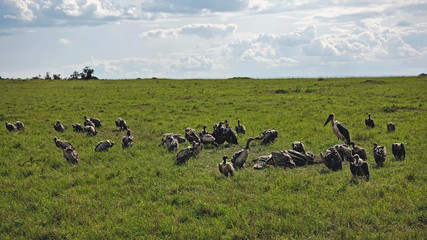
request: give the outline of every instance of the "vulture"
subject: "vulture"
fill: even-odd
[[[296,167],[296,165],[293,160],[291,156],[288,152],[289,151],[273,151],[271,154],[271,159],[268,161],[271,161],[274,166],[288,168],[292,168]],[[267,164],[269,163],[267,162],[266,162]]]
[[[203,134],[200,138],[201,142],[205,147],[212,146],[212,145],[216,147],[218,147],[218,145],[215,141],[215,139],[210,133],[207,133]]]
[[[367,160],[367,155],[365,149],[357,145],[353,142],[350,142],[350,145],[353,147],[352,151],[352,155],[356,155],[355,154],[359,155],[360,158],[365,161]]]
[[[298,152],[305,154],[305,148],[303,142],[297,141],[296,141],[292,143],[292,149]]]
[[[227,156],[223,156],[223,161],[219,163],[218,162],[218,167],[221,174],[222,174],[226,177],[230,176],[234,176],[235,172],[232,163],[225,161],[229,158]]]
[[[60,140],[56,137],[53,138],[54,142],[59,149],[63,150],[70,146],[73,150],[74,148],[71,143],[68,142],[63,140]]]
[[[334,171],[337,171],[342,169],[342,159],[340,155],[337,150],[333,147],[332,147],[327,150],[325,156],[321,153],[320,154],[323,161],[328,168]]]
[[[192,141],[200,142],[200,139],[198,135],[197,131],[191,128],[186,128],[185,131],[185,136],[186,140],[190,143],[194,142]]]
[[[249,138],[246,143],[246,144],[245,148],[235,152],[231,159],[231,161],[233,165],[233,167],[238,168],[238,169],[243,167],[248,157],[249,153],[249,145],[251,141],[255,140],[255,138]]]
[[[326,126],[329,121],[331,121],[332,129],[334,134],[337,136],[339,142],[339,140],[341,140],[345,142],[343,143],[349,144],[350,142],[350,136],[349,132],[339,121],[335,120],[335,115],[332,113],[331,113],[325,123],[324,126]]]
[[[345,145],[338,144],[333,146],[336,149],[340,156],[343,162],[344,161],[348,161],[348,162],[352,161],[353,157],[352,150],[348,145],[344,144]]]
[[[199,134],[200,139],[201,138],[205,135],[210,134],[208,135],[212,135],[213,134],[206,131],[207,126],[204,125],[203,128],[203,132],[202,130]]]
[[[165,142],[166,142],[167,147],[170,152],[174,151],[178,151],[179,147],[179,143],[177,139],[172,135],[168,135],[166,138]]]
[[[75,132],[84,132],[84,129],[82,125],[78,123],[76,123],[72,125],[74,133]]]
[[[395,130],[395,124],[391,122],[390,121],[387,125],[387,130],[390,132],[394,132]]]
[[[374,128],[375,126],[374,120],[372,119],[371,118],[371,114],[368,114],[368,118],[366,120],[365,118],[365,123],[366,127],[370,128]]]
[[[352,157],[354,157],[353,161],[350,162],[350,170],[353,175],[353,176],[358,177],[356,176],[366,177],[366,178],[368,181],[370,176],[369,173],[369,166],[367,162],[363,160],[362,160],[358,154],[356,154]]]
[[[268,144],[274,142],[275,140],[278,136],[278,132],[276,130],[272,129],[267,129],[260,133],[260,137],[256,138],[258,140],[262,140],[262,144]]]
[[[238,120],[238,124],[239,125],[235,126],[235,130],[237,134],[245,134],[246,132],[246,130],[245,126],[240,124],[240,120]]]
[[[101,121],[97,118],[91,117],[88,119],[95,125],[95,129],[96,128],[102,127]],[[87,119],[86,115],[85,118],[86,119]]]
[[[226,141],[230,144],[238,144],[238,141],[236,133],[229,125],[227,120],[225,120],[225,128],[223,129],[223,133],[225,140]]]
[[[78,164],[79,162],[79,156],[77,152],[72,146],[68,146],[67,148],[63,149],[63,155],[67,162],[74,164]]]
[[[167,133],[165,133],[162,137],[162,144],[166,143],[168,137],[170,136],[176,139],[177,141],[178,139],[178,143],[182,143],[186,141],[186,139],[179,134]]]
[[[405,156],[406,154],[405,150],[404,143],[393,143],[392,146],[392,152],[396,160],[401,161],[405,160]]]
[[[9,132],[17,130],[16,126],[13,124],[7,122],[5,123],[6,127],[6,128]]]
[[[54,129],[58,132],[63,132],[65,131],[65,127],[61,124],[59,120],[58,119],[54,125]]]
[[[84,116],[85,121],[84,122],[84,126],[91,126],[95,129],[96,128],[95,124],[91,121],[89,121],[91,120],[86,117],[88,116]]]
[[[102,141],[97,144],[95,148],[95,152],[109,151],[107,150],[115,145],[115,143],[113,142],[111,142],[108,140],[104,141]]]
[[[292,159],[296,167],[297,166],[304,166],[308,164],[310,165],[314,164],[314,155],[310,152],[302,153],[295,150],[287,150],[286,152]]]
[[[191,157],[193,153],[193,146],[188,146],[188,147],[183,149],[177,153],[176,158],[175,164],[180,165],[186,163]]]
[[[200,153],[203,147],[203,144],[199,142],[193,141],[192,146],[192,156],[195,157]]]
[[[115,122],[116,126],[119,127],[119,131],[123,131],[128,129],[128,127],[126,121],[120,118],[118,118]]]
[[[223,133],[224,133],[224,127],[222,126],[223,122],[222,121],[218,124],[215,124],[213,127],[213,131],[212,135],[215,139],[215,142],[220,145],[224,143],[226,140],[226,139]]]
[[[378,146],[378,144],[376,143],[374,143],[373,153],[375,161],[376,162],[378,166],[382,166],[384,163],[386,159],[386,150],[385,146]]]
[[[93,126],[86,126],[85,125],[84,130],[87,134],[87,136],[94,136],[98,133],[97,132]]]
[[[132,147],[133,145],[133,137],[131,133],[131,131],[132,130],[128,129],[126,134],[127,135],[123,136],[122,141],[122,146],[123,150],[125,148]]]
[[[24,123],[22,123],[22,122],[18,120],[15,125],[18,131],[19,130],[24,130]]]
[[[269,166],[267,165],[272,165],[272,154],[268,155],[261,156],[251,161],[255,162],[254,166],[253,164],[253,169],[258,170],[263,169],[267,167]]]

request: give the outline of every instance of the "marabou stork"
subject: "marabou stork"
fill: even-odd
[[[344,143],[349,144],[350,142],[350,135],[348,130],[339,122],[334,119],[335,115],[332,113],[331,113],[328,118],[324,125],[325,127],[329,121],[331,121],[332,127],[332,129],[334,133],[338,138],[338,143],[340,139],[344,141]]]

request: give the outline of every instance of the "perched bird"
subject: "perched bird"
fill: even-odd
[[[116,126],[119,127],[119,131],[123,131],[128,129],[128,127],[126,121],[120,118],[118,118],[115,122]]]
[[[72,125],[74,133],[75,132],[84,132],[84,129],[82,125],[78,123],[76,123]]]
[[[132,130],[128,129],[126,134],[127,135],[123,136],[122,141],[122,146],[123,150],[125,148],[132,147],[133,145],[133,137],[131,133],[131,131]]]
[[[114,146],[116,144],[113,142],[108,141],[110,140],[105,140],[107,141],[102,141],[97,144],[95,148],[95,152],[108,151],[108,149]]]
[[[97,132],[93,126],[86,126],[85,125],[84,130],[87,134],[87,136],[94,136],[98,133]]]
[[[367,162],[361,159],[359,155],[357,154],[356,154],[352,157],[354,158],[350,163],[350,170],[353,175],[353,176],[357,176],[366,177],[366,178],[368,181],[370,176],[369,173],[369,166]]]
[[[331,113],[328,118],[324,125],[325,127],[330,120],[331,122],[333,132],[337,137],[340,140],[344,141],[344,143],[349,144],[350,142],[350,135],[348,130],[339,122],[335,120],[335,115],[332,113]]]
[[[395,130],[395,124],[391,122],[390,121],[387,125],[387,130],[390,132],[394,132]]]
[[[6,128],[9,132],[17,130],[16,126],[13,124],[6,122],[5,123]]]
[[[268,144],[274,142],[275,140],[278,136],[278,132],[276,130],[272,129],[267,129],[260,133],[260,137],[257,137],[256,140],[262,140],[262,144]]]
[[[71,146],[72,149],[74,149],[74,148],[71,143],[68,142],[63,140],[60,140],[56,137],[53,138],[54,142],[58,148],[62,150],[67,148],[67,147]]]
[[[238,120],[238,124],[239,125],[235,126],[235,130],[237,134],[245,134],[246,132],[246,130],[245,126],[240,124],[240,120]]]
[[[166,138],[166,142],[165,140],[168,149],[170,152],[174,151],[178,151],[179,147],[179,143],[177,139],[172,135],[168,135]]]
[[[292,149],[301,153],[305,154],[305,148],[303,142],[299,141],[296,141],[292,143]]]
[[[368,114],[368,118],[366,120],[365,118],[365,123],[366,127],[370,128],[374,128],[375,126],[374,120],[372,119],[371,118],[371,114]]]
[[[404,143],[393,143],[392,146],[392,152],[396,160],[400,161],[404,161],[405,159],[406,152],[405,151]]]
[[[227,177],[230,175],[230,176],[234,176],[235,173],[233,165],[229,162],[227,162],[225,161],[229,158],[227,156],[223,156],[223,161],[218,164],[218,166],[220,173]]]
[[[255,138],[249,138],[246,143],[246,144],[245,148],[235,152],[231,159],[231,161],[233,165],[233,167],[238,168],[242,168],[244,165],[248,157],[249,153],[249,145],[251,141],[255,140]]]
[[[186,128],[185,131],[185,136],[186,140],[190,143],[194,142],[192,141],[200,142],[200,139],[198,135],[197,131],[191,128]]]
[[[349,146],[350,145],[343,144],[345,145],[337,144],[333,146],[336,149],[340,156],[343,161],[348,161],[348,162],[352,161],[353,157],[352,150]]]
[[[339,153],[338,152],[334,147],[330,147],[326,152],[325,157],[321,152],[320,154],[323,161],[328,168],[334,171],[337,171],[342,169],[342,160]]]
[[[178,165],[184,164],[185,163],[192,157],[193,151],[193,146],[188,146],[188,147],[183,149],[178,152],[176,156],[176,161],[174,162]]]
[[[22,123],[22,122],[18,120],[15,125],[18,131],[19,130],[24,130],[24,123]]]
[[[376,162],[378,166],[382,166],[384,163],[386,159],[386,150],[385,146],[378,146],[378,144],[376,143],[374,143],[373,153],[375,161]]]
[[[95,129],[96,128],[95,124],[91,121],[89,120],[91,119],[87,118],[87,116],[84,116],[85,121],[84,122],[84,126],[91,126]]]
[[[68,146],[67,148],[63,149],[63,155],[67,162],[74,164],[78,164],[79,162],[79,156],[77,152],[72,146]]]
[[[365,149],[357,145],[353,142],[350,142],[350,147],[351,145],[353,147],[352,151],[352,155],[358,154],[361,159],[365,161],[367,160],[367,155]]]
[[[58,132],[63,132],[65,131],[65,127],[61,124],[59,120],[58,119],[54,125],[54,129]]]

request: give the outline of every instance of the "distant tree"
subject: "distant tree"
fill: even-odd
[[[53,74],[53,79],[58,80],[60,80],[61,79],[60,74]]]
[[[46,72],[46,74],[44,78],[45,79],[52,79],[49,72]]]
[[[97,77],[93,76],[92,76],[94,72],[94,69],[92,69],[88,66],[86,66],[83,70],[83,72],[81,74],[81,78],[84,79],[92,79]]]
[[[75,71],[70,75],[70,79],[78,79],[80,75],[77,71]]]

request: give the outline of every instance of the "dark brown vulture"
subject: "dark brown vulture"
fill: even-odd
[[[378,166],[382,166],[384,163],[386,159],[386,150],[385,146],[378,146],[378,144],[374,142],[373,153],[375,161],[376,162]]]
[[[240,120],[238,120],[238,124],[239,125],[235,126],[235,130],[237,134],[245,134],[246,132],[246,130],[245,126],[240,124]]]
[[[365,123],[366,127],[370,128],[374,128],[375,127],[375,123],[373,119],[371,119],[371,114],[368,114],[368,118],[366,120],[365,118]]]
[[[369,171],[369,166],[367,162],[361,159],[359,155],[357,154],[353,155],[354,159],[351,163],[350,161],[350,170],[353,175],[353,176],[358,177],[356,176],[365,177],[368,181],[370,176]]]
[[[58,119],[54,125],[54,129],[58,132],[63,132],[65,131],[65,127],[61,124],[59,120]]]
[[[122,141],[122,146],[123,150],[125,148],[132,147],[133,145],[133,137],[131,133],[131,131],[132,130],[128,129],[126,134],[127,135],[123,136]]]
[[[116,144],[113,142],[111,142],[108,140],[104,141],[102,141],[97,144],[95,148],[95,152],[97,152],[108,151],[109,149],[110,148],[114,146]]]
[[[404,145],[404,143],[393,143],[392,146],[392,152],[396,160],[400,161],[404,161],[405,159],[406,153]]]

